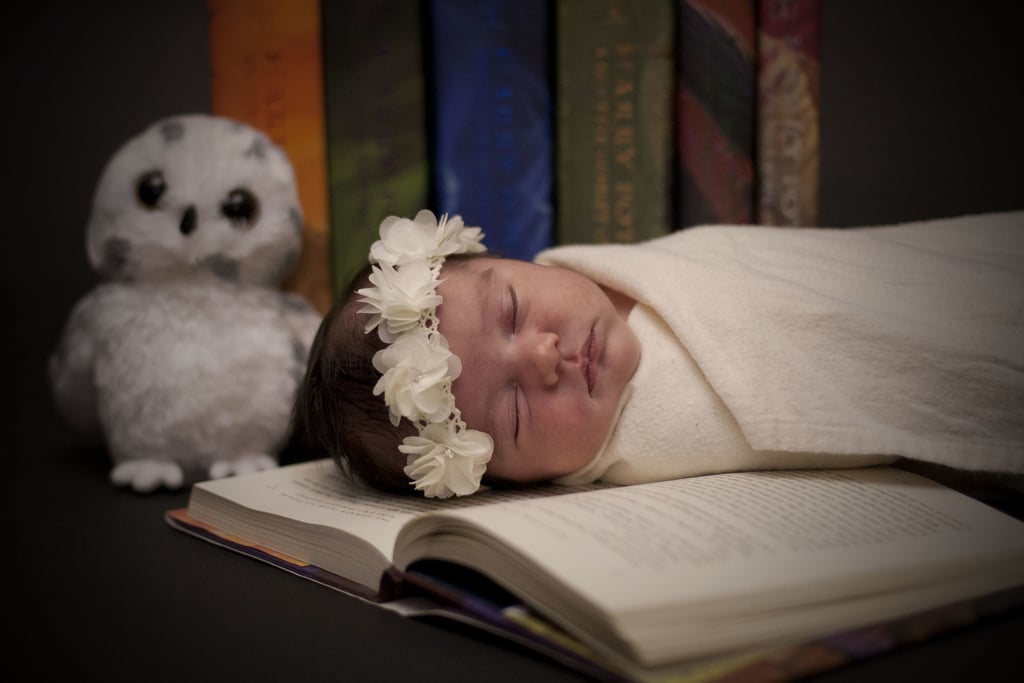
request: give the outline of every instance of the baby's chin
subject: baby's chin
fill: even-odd
[[[556,481],[578,477],[599,463],[614,435],[624,408],[632,394],[632,382],[627,382],[624,386],[611,417],[604,432],[604,436],[597,449],[593,449],[584,456],[582,455],[574,468],[554,479]]]

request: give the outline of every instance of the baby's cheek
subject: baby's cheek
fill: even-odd
[[[546,413],[551,418],[547,421],[548,441],[552,448],[551,457],[561,460],[572,471],[590,461],[597,453],[610,427],[610,417],[597,413],[592,406],[582,402],[567,402],[566,405],[554,406]]]

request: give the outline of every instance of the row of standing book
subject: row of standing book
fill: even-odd
[[[635,242],[701,223],[732,223],[798,226],[816,224],[821,1],[817,0],[209,0],[212,113],[240,119],[265,131],[288,152],[296,169],[307,227],[302,261],[287,286],[304,295],[322,312],[362,262],[386,215],[412,216],[421,208],[462,216],[467,224],[483,226],[490,251],[528,260],[545,247],[566,243]]]

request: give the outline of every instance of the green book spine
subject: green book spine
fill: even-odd
[[[332,278],[335,295],[341,290],[355,272],[365,263],[370,245],[379,237],[379,224],[387,215],[412,216],[420,209],[429,208],[429,177],[423,37],[420,1],[407,0],[323,0],[323,42],[327,137]]]
[[[671,231],[673,134],[672,109],[674,75],[675,10],[672,0],[556,0],[555,40],[556,62],[556,235],[558,243],[630,243],[655,237]]]

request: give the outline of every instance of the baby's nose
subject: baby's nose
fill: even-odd
[[[553,333],[538,333],[523,340],[522,352],[521,375],[520,381],[531,381],[536,382],[543,386],[552,386],[558,382],[558,366],[560,359],[558,346],[559,340],[558,335]]]

